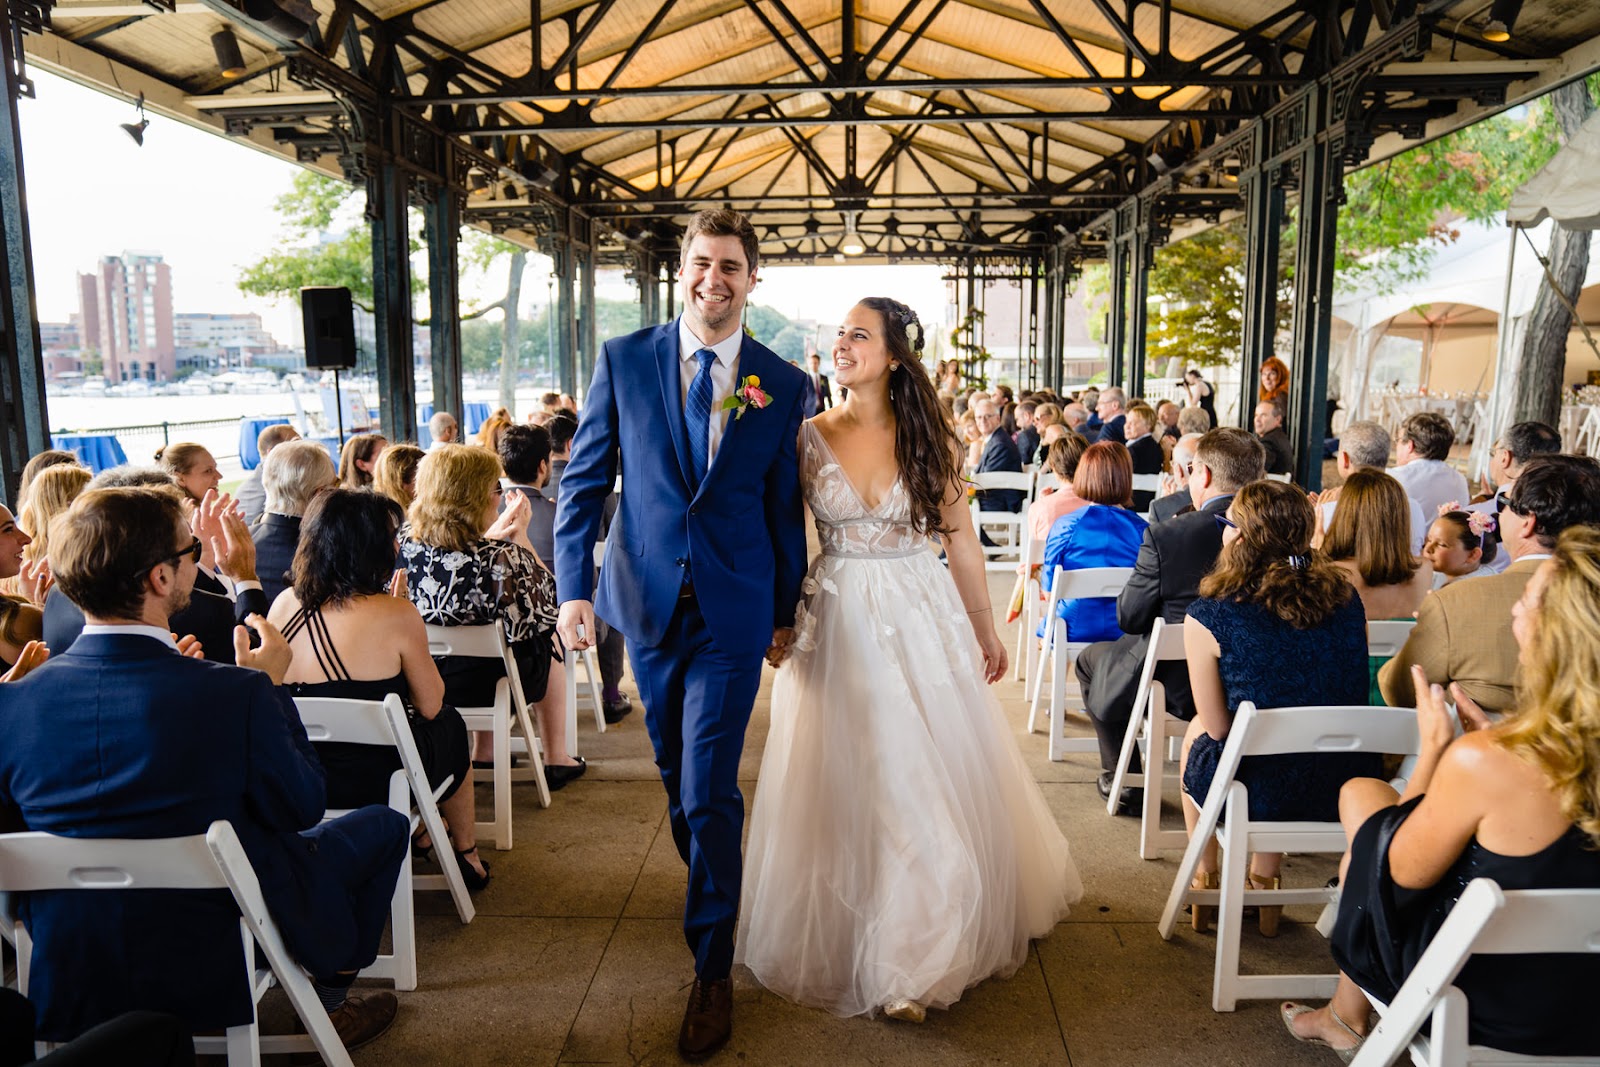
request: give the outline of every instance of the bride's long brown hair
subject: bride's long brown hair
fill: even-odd
[[[883,323],[883,335],[890,357],[899,363],[889,376],[890,406],[896,420],[895,456],[902,481],[911,499],[911,521],[920,534],[929,535],[950,533],[943,521],[942,508],[962,493],[959,481],[961,445],[921,359],[925,332],[915,312],[903,303],[885,297],[869,297],[858,302],[878,314]]]

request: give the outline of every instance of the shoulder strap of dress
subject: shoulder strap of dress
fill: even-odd
[[[306,632],[312,651],[324,676],[330,680],[350,680],[351,676],[335,648],[320,609],[310,611],[302,607],[293,616],[283,632],[286,641],[291,641],[303,628]]]

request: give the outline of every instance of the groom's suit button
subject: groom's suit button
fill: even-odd
[[[675,560],[675,564],[680,567],[683,567],[687,565],[687,559],[680,557]]]

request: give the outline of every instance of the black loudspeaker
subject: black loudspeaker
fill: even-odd
[[[307,369],[352,369],[355,365],[356,350],[351,292],[346,287],[307,287],[300,290],[304,330],[305,357]]]

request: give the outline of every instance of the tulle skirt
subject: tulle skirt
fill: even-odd
[[[990,976],[1010,976],[1025,961],[1029,940],[1048,933],[1083,892],[1065,840],[1023,761],[1000,708],[982,677],[982,658],[951,578],[932,552],[900,557],[821,557],[806,582],[810,607],[801,609],[795,653],[779,672],[748,842],[736,955],[765,986],[786,998],[844,1016],[870,1014],[900,998],[946,1008],[972,985]]]

